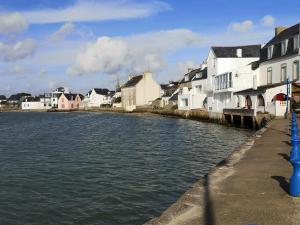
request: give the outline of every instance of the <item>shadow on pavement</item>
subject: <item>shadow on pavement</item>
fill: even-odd
[[[286,179],[285,177],[281,176],[271,176],[271,178],[277,181],[282,189],[288,194],[289,194],[289,184]]]
[[[215,225],[215,220],[214,216],[213,205],[210,192],[209,181],[209,177],[207,174],[204,179],[205,179],[204,186],[205,184],[205,197],[204,195],[205,202],[204,217],[204,225]]]
[[[290,161],[290,157],[285,153],[278,153],[278,155],[282,156],[282,158],[286,159],[284,160]]]

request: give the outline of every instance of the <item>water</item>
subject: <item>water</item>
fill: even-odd
[[[0,225],[65,225],[69,224],[96,225],[139,225],[158,215],[175,201],[196,181],[209,171],[215,164],[225,157],[252,133],[249,131],[212,124],[180,119],[160,117],[153,115],[96,114],[94,113],[0,113]]]

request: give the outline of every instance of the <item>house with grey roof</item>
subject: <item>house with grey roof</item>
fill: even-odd
[[[207,95],[206,91],[207,83],[207,66],[204,62],[199,68],[192,70],[191,70],[186,74],[185,74],[183,79],[181,83],[185,82],[189,82],[191,84],[189,85],[181,85],[178,94],[178,109],[181,110],[186,110],[199,109],[204,108],[204,101]]]
[[[137,108],[140,107],[150,107],[152,102],[160,97],[160,85],[154,80],[151,72],[146,72],[141,75],[135,76],[130,76],[128,81],[121,87],[121,91],[122,107],[127,111],[132,111]]]
[[[105,88],[94,88],[88,92],[85,97],[83,101],[83,104],[84,108],[98,108],[106,106],[110,106],[112,102],[111,103],[113,95],[115,92]]]
[[[205,102],[208,111],[213,112],[221,118],[223,115],[223,110],[227,108],[237,107],[239,103],[234,95],[234,91],[242,91],[240,90],[251,88],[256,85],[258,69],[252,66],[252,63],[259,61],[261,45],[245,45],[243,46],[213,46],[210,50],[207,59],[207,98]],[[244,99],[240,101],[244,103]]]
[[[262,113],[268,113],[277,116],[284,116],[287,109],[287,101],[286,103],[287,96],[291,97],[292,96],[294,100],[300,102],[300,93],[292,93],[294,85],[292,83],[296,84],[299,83],[299,36],[299,32],[300,26],[297,24],[288,28],[284,27],[276,27],[274,37],[263,46],[260,51],[259,70],[259,75],[257,79],[256,85],[234,93],[235,96],[245,102],[245,106],[247,109],[251,109],[253,114]],[[291,93],[287,93],[287,86],[289,87]]]

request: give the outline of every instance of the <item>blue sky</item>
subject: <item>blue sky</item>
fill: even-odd
[[[69,87],[71,91],[85,93],[93,87],[107,87],[113,89],[118,75],[124,82],[129,74],[138,74],[150,69],[160,83],[172,80],[177,80],[190,67],[197,67],[206,57],[210,46],[215,45],[263,44],[273,36],[275,26],[282,25],[288,26],[299,22],[300,10],[300,1],[292,0],[268,0],[254,1],[234,0],[230,1],[220,0],[201,1],[197,0],[178,1],[174,0],[157,1],[145,0],[62,0],[58,1],[48,0],[0,0],[0,94],[9,95],[16,92],[26,91],[34,94],[43,93],[62,85]]]

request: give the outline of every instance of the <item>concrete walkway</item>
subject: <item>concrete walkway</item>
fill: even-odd
[[[201,225],[240,225],[249,224],[272,225],[292,225],[300,224],[300,199],[288,196],[289,184],[289,179],[292,172],[292,168],[288,160],[290,149],[289,141],[290,137],[287,133],[288,127],[288,120],[273,120],[268,128],[264,133],[264,129],[238,149],[226,160],[221,163],[208,175],[204,181],[200,181],[159,217],[147,223],[148,224]]]

